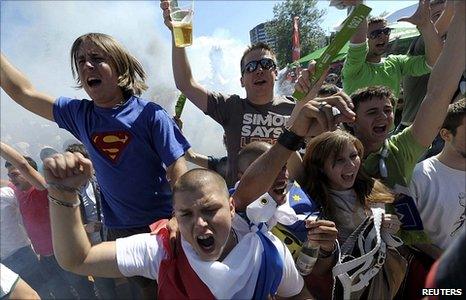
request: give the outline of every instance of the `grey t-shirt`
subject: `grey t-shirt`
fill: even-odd
[[[226,135],[226,144],[228,159],[228,166],[227,183],[230,188],[237,181],[238,165],[237,160],[239,151],[246,145],[254,141],[264,141],[274,145],[279,135],[283,132],[286,122],[294,108],[295,102],[292,98],[287,98],[282,96],[276,97],[270,102],[264,105],[256,105],[252,103],[247,99],[240,98],[238,95],[225,95],[218,93],[210,93],[208,99],[207,114],[211,117],[223,127]]]

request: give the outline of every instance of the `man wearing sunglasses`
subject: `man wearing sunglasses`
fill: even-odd
[[[430,18],[429,0],[420,0],[418,8],[414,14],[408,18],[403,18],[399,20],[409,22],[417,26],[423,37],[425,42],[425,55],[416,56],[398,55],[392,55],[382,58],[388,49],[391,30],[387,25],[387,21],[382,18],[370,18],[368,22],[362,22],[357,31],[350,40],[350,45],[342,72],[343,78],[343,89],[347,94],[351,94],[358,89],[371,86],[380,85],[385,86],[391,89],[397,99],[399,95],[401,79],[406,75],[419,76],[430,73],[432,67],[435,63],[442,49],[442,45],[441,40]]]
[[[274,96],[274,87],[277,76],[277,68],[275,55],[272,49],[265,44],[259,43],[248,47],[241,59],[240,66],[241,76],[240,80],[241,86],[245,88],[247,98],[242,98],[238,95],[228,95],[209,91],[193,78],[189,62],[184,48],[177,48],[172,43],[172,65],[176,86],[192,103],[222,126],[226,134],[228,162],[228,172],[226,180],[229,187],[234,184],[238,175],[237,159],[239,151],[246,145],[254,141],[264,141],[273,144],[282,132],[294,106],[294,99]],[[172,21],[170,17],[170,0],[161,0],[161,6],[166,26],[172,31]]]

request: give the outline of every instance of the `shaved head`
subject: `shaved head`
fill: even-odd
[[[266,142],[260,141],[256,141],[247,145],[239,152],[238,157],[238,172],[244,173],[249,166],[259,157],[264,153],[268,151],[272,146],[272,145]]]
[[[224,179],[220,175],[213,171],[206,169],[201,168],[197,168],[189,171],[182,175],[176,182],[173,189],[173,197],[175,201],[177,195],[184,192],[192,193],[199,192],[203,191],[207,189],[213,189],[220,192],[228,201],[229,195],[227,186]]]

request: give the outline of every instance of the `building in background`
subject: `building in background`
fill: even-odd
[[[262,42],[267,44],[275,50],[276,50],[276,37],[272,36],[270,36],[267,32],[267,26],[272,22],[264,22],[259,24],[252,29],[251,29],[249,33],[250,35],[250,40],[251,44],[255,44],[259,42]]]

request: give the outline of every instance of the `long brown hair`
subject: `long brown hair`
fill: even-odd
[[[328,217],[333,215],[330,203],[331,199],[329,195],[329,182],[328,178],[324,172],[324,165],[327,160],[334,160],[347,144],[353,144],[357,150],[358,154],[361,159],[364,157],[364,149],[362,143],[355,137],[349,133],[341,130],[323,133],[312,139],[307,148],[303,161],[305,172],[305,178],[304,187],[310,196],[321,205],[322,212]],[[353,186],[358,200],[365,208],[370,203],[388,203],[393,202],[394,198],[389,189],[378,180],[370,177],[365,172],[360,166]]]
[[[74,42],[71,49],[71,63],[72,73],[77,83],[78,88],[82,88],[82,83],[79,77],[78,72],[77,56],[80,48],[84,41],[89,41],[96,45],[101,50],[108,55],[119,76],[118,79],[118,85],[123,92],[125,98],[135,95],[139,96],[147,89],[147,85],[145,83],[145,78],[146,76],[142,66],[139,61],[126,50],[117,40],[110,36],[102,33],[88,33],[77,38]]]

